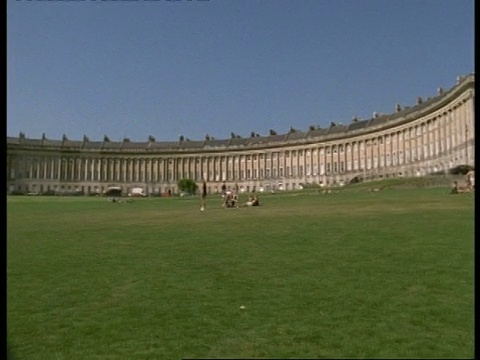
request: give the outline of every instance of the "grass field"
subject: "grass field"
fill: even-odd
[[[199,212],[199,198],[147,198],[128,203],[110,203],[104,198],[54,197],[7,197],[7,326],[8,344],[16,359],[34,360],[237,358],[474,358],[474,194],[446,195],[446,188],[387,188],[376,193],[353,187],[331,195],[306,192],[262,196],[259,208],[221,209],[219,197],[209,196],[206,212]]]

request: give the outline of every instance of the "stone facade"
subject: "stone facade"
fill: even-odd
[[[132,142],[126,139],[120,142],[111,141],[106,137],[101,141],[91,141],[85,136],[82,141],[73,141],[64,136],[62,140],[29,139],[22,133],[17,137],[7,137],[7,191],[42,193],[49,191],[64,193],[79,192],[85,194],[103,193],[109,186],[120,186],[126,195],[132,187],[143,187],[148,194],[177,193],[177,181],[182,178],[206,179],[209,193],[218,192],[223,181],[231,188],[237,183],[242,191],[293,190],[309,184],[328,186],[345,184],[357,177],[367,180],[395,177],[409,177],[444,171],[461,164],[474,165],[475,119],[474,96],[475,79],[473,75],[457,78],[457,84],[447,91],[440,89],[435,97],[424,100],[418,98],[415,106],[403,108],[397,104],[391,114],[374,114],[370,120],[354,120],[348,125],[332,124],[327,128],[312,127],[306,132],[292,129],[286,134],[272,133],[268,136],[253,134],[248,138],[233,136],[229,139],[218,140],[211,138],[201,141],[158,142],[151,136],[147,142]]]

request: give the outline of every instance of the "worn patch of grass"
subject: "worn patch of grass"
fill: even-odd
[[[474,239],[473,194],[446,195],[443,188],[407,189],[401,190],[389,188],[375,193],[362,190],[323,195],[313,192],[261,196],[261,206],[257,208],[223,209],[217,196],[208,198],[207,212],[199,212],[199,198],[140,199],[130,203],[110,203],[101,198],[9,197],[7,203],[7,332],[12,351],[21,359],[121,359],[244,358],[472,358],[474,349],[473,253]]]

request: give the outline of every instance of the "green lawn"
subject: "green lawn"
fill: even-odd
[[[199,198],[147,198],[128,203],[110,203],[104,198],[60,197],[7,197],[7,333],[9,346],[18,359],[72,360],[218,358],[474,358],[474,194],[446,195],[446,188],[398,189],[388,188],[377,193],[353,188],[325,196],[312,191],[261,196],[259,208],[222,209],[219,196],[209,196],[206,212],[200,212]]]

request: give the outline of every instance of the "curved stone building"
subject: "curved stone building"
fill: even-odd
[[[365,120],[355,119],[348,125],[332,124],[327,128],[312,127],[307,131],[291,130],[284,134],[276,134],[273,130],[269,136],[259,136],[253,132],[247,139],[234,135],[229,139],[219,140],[207,137],[204,141],[184,140],[158,143],[152,136],[145,142],[133,142],[126,139],[120,142],[110,141],[106,136],[103,141],[91,141],[85,136],[81,141],[73,141],[64,136],[62,140],[30,139],[22,133],[17,137],[7,137],[7,192],[42,193],[46,192],[91,194],[102,193],[111,186],[120,187],[125,195],[134,187],[141,187],[149,194],[178,193],[177,183],[179,179],[188,178],[198,181],[205,177],[209,193],[218,192],[223,181],[231,188],[237,183],[242,191],[263,190],[291,190],[312,183],[328,186],[346,183],[357,177],[367,180],[391,177],[413,177],[446,170],[461,164],[474,165],[475,120],[474,95],[475,78],[473,74],[457,78],[457,84],[447,91],[440,89],[435,97],[424,100],[418,98],[414,106],[401,108],[398,104],[392,114],[373,114],[373,118]]]

